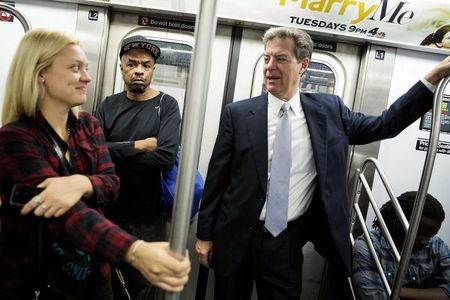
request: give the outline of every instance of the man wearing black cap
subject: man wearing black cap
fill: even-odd
[[[150,87],[156,60],[160,55],[160,48],[143,36],[138,35],[129,37],[123,40],[119,53],[122,76],[127,90],[108,97],[100,104],[95,114],[101,123],[110,152],[116,167],[116,171],[121,180],[118,201],[108,205],[105,209],[105,214],[124,229],[145,241],[160,241],[164,239],[163,232],[163,218],[160,204],[161,194],[160,174],[162,170],[170,170],[174,165],[179,142],[179,136],[180,114],[177,102],[173,97]],[[132,268],[121,264],[120,268],[123,274],[132,299],[143,299],[150,300],[155,298],[155,288],[150,286],[144,278]],[[115,295],[115,299],[122,299],[119,295]],[[121,291],[119,286],[114,290]]]

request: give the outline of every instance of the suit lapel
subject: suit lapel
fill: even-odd
[[[319,182],[325,182],[322,180],[326,177],[327,163],[327,117],[321,110],[321,106],[319,102],[315,100],[308,96],[308,94],[301,93],[300,98],[302,106],[307,122],[312,144],[314,154],[314,158],[317,172],[320,179]]]
[[[265,194],[267,187],[267,162],[268,158],[267,121],[267,105],[268,101],[267,94],[266,94],[251,100],[255,102],[249,111],[249,113],[247,125],[249,137],[249,141],[254,155],[256,168],[261,186]]]

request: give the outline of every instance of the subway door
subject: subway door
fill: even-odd
[[[148,27],[143,27],[138,25],[139,16],[125,13],[118,13],[112,12],[106,55],[106,59],[101,97],[102,100],[109,95],[123,91],[125,88],[120,69],[119,51],[122,40],[133,35],[142,35],[150,39],[161,48],[161,55],[155,67],[151,86],[173,96],[178,102],[181,113],[183,110],[187,81],[194,40],[192,32],[178,32],[169,30],[155,29]]]
[[[302,78],[300,87],[302,91],[329,93],[339,95],[350,109],[353,105],[360,62],[360,46],[342,43],[328,43],[333,51],[326,51],[314,50],[311,63],[307,71]],[[234,97],[228,101],[235,101],[262,94],[265,90],[263,83],[263,48],[262,37],[265,31],[261,30],[244,28],[241,33],[239,60],[234,70],[235,80],[234,90],[229,91]],[[312,244],[308,243],[303,249],[304,258],[303,269],[303,289],[301,299],[325,299],[329,298],[327,286],[333,278],[328,278],[328,267],[325,261],[314,249]],[[317,41],[313,35],[313,41]],[[232,68],[229,74],[233,74]],[[256,299],[255,292],[253,298]]]
[[[190,66],[192,53],[194,45],[194,33],[138,26],[138,15],[123,13],[111,13],[111,20],[104,73],[101,99],[124,90],[124,85],[119,67],[120,62],[118,57],[121,41],[128,36],[140,34],[154,41],[161,49],[161,55],[157,62],[151,85],[155,89],[163,91],[175,97],[182,113],[184,106]],[[200,173],[205,177],[209,160],[218,130],[225,80],[231,31],[230,27],[218,25],[212,51],[211,78],[209,84],[207,103],[199,164]],[[181,299],[195,299],[199,266],[194,246],[196,240],[197,218],[191,223],[188,239],[188,248],[192,265],[189,281],[181,295]],[[212,292],[213,282],[211,279],[208,286],[208,295],[206,299],[212,299]]]

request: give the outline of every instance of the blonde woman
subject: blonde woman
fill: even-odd
[[[36,235],[38,224],[43,222],[46,234],[74,245],[90,254],[94,263],[88,278],[88,287],[85,294],[78,290],[64,291],[61,299],[112,299],[109,263],[117,263],[124,260],[136,268],[153,284],[167,291],[181,291],[188,278],[190,263],[188,258],[178,258],[171,252],[167,243],[147,243],[136,239],[101,215],[101,207],[116,199],[120,181],[114,172],[114,167],[103,139],[103,133],[96,119],[86,112],[78,112],[77,107],[85,102],[88,84],[91,80],[88,71],[88,60],[78,41],[63,33],[41,29],[36,29],[25,34],[13,59],[7,80],[5,96],[3,100],[2,126],[0,133],[0,195],[2,202],[0,209],[1,228],[0,239],[0,299],[31,299],[47,282],[38,266],[42,258],[38,254],[40,241]],[[30,199],[19,209],[8,202],[13,186],[17,184],[41,188],[42,192]]]

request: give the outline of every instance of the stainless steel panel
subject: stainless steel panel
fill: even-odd
[[[358,82],[359,82],[353,107],[353,110],[373,115],[379,115],[388,105],[389,95],[396,54],[396,48],[369,45],[366,49],[361,64],[361,70]],[[377,158],[380,146],[380,142],[375,142],[365,145],[355,146],[351,148],[348,173],[349,183],[349,190],[354,189],[354,182],[353,180],[356,169],[361,167],[364,160],[368,157],[372,157]],[[362,195],[360,203],[364,215],[367,213],[368,199],[366,195]],[[370,186],[372,186],[375,171],[371,166],[366,173],[367,180]]]
[[[89,74],[93,77],[88,90],[87,101],[83,106],[84,111],[92,112],[96,102],[100,95],[100,90],[99,85],[102,81],[106,48],[106,43],[108,36],[109,19],[107,15],[108,11],[107,8],[79,5],[78,7],[76,29],[76,36],[80,41],[82,47],[86,53],[89,61]]]

